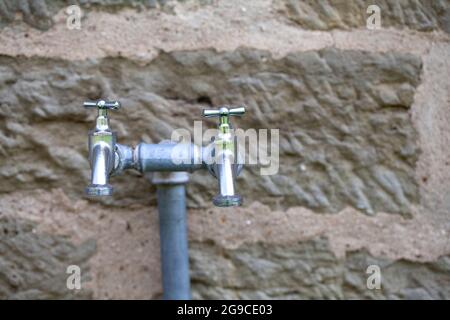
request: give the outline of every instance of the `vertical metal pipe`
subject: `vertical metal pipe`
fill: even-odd
[[[161,262],[163,289],[163,298],[170,300],[191,299],[190,285],[188,251],[187,232],[186,199],[185,201],[185,184],[188,180],[186,172],[173,172],[166,176],[162,173],[155,173],[152,180],[157,186],[157,192],[159,216],[160,234]]]

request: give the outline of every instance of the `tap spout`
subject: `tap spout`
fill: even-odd
[[[235,163],[235,153],[230,150],[222,150],[218,156],[218,160],[214,167],[215,174],[218,180],[219,194],[213,198],[213,204],[220,207],[239,206],[242,204],[242,197],[236,194],[235,187],[235,180],[237,173],[237,166]]]
[[[214,146],[212,151],[214,160],[213,164],[208,167],[209,171],[218,179],[219,193],[213,199],[213,204],[220,207],[240,206],[242,203],[242,197],[235,193],[235,179],[242,168],[242,164],[239,163],[239,155],[237,151],[237,140],[232,130],[232,127],[229,121],[229,116],[242,116],[245,112],[245,107],[229,108],[224,106],[218,109],[209,109],[203,110],[203,116],[208,118],[213,117],[219,117],[219,123],[218,134],[214,139]]]
[[[87,195],[94,196],[106,196],[111,195],[113,190],[112,186],[108,182],[110,173],[112,169],[113,159],[113,151],[108,143],[100,141],[95,144],[92,149],[91,156],[91,183],[85,190]]]

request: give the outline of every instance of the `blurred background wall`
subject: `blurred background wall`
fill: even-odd
[[[242,129],[280,129],[280,169],[277,175],[261,176],[257,167],[247,167],[237,181],[246,205],[237,209],[217,209],[210,203],[217,183],[207,172],[192,174],[188,188],[191,279],[194,298],[293,298],[450,299],[450,0],[399,0],[332,0],[310,1],[280,0],[228,1],[200,0],[172,1],[90,0],[0,1],[0,298],[122,298],[153,299],[162,297],[155,187],[134,171],[112,179],[114,197],[92,201],[82,195],[90,174],[87,156],[87,131],[93,127],[95,112],[81,108],[84,100],[104,98],[120,100],[124,108],[111,114],[111,125],[118,133],[118,143],[131,145],[168,139],[175,128],[193,129],[193,121],[201,119],[201,110],[206,107],[242,103],[247,106],[247,114],[233,123]],[[82,268],[82,290],[66,289],[66,267],[73,264]],[[83,11],[79,29],[68,28],[66,7],[77,3]],[[367,289],[368,266],[378,265],[382,275],[381,290]],[[381,29],[367,29],[368,5],[380,7]],[[216,122],[208,120],[203,126],[212,128]]]

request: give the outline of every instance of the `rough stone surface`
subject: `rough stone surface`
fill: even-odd
[[[422,31],[442,30],[446,32],[450,32],[450,0],[438,0],[434,1],[422,0],[401,0],[397,1],[381,0],[376,1],[368,0],[349,0],[351,1],[340,0],[306,1],[290,0],[275,0],[275,6],[292,21],[307,29],[319,30],[365,28],[367,19],[373,12],[367,13],[367,10],[370,5],[377,5],[380,9],[381,24],[382,28],[391,27],[403,29],[407,28]]]
[[[392,261],[392,260],[374,257],[364,251],[349,252],[345,258],[337,259],[329,249],[327,240],[320,238],[306,242],[292,243],[288,245],[255,244],[232,250],[224,250],[209,243],[191,243],[191,275],[196,299],[363,299],[450,299],[450,256],[441,257],[434,262],[422,264],[405,260]],[[372,265],[379,266],[381,271],[381,289],[367,289],[367,268]]]
[[[72,290],[68,289],[66,283],[69,274],[65,273],[70,265],[78,265],[82,271],[82,287],[85,282],[90,280],[89,273],[89,266],[87,262],[95,252],[96,246],[95,240],[89,240],[76,247],[65,237],[48,234],[37,233],[34,224],[26,220],[3,216],[0,211],[0,299],[68,299],[79,298],[86,299],[92,297],[92,291],[84,288]]]
[[[45,30],[49,29],[53,24],[53,22],[45,0],[30,1],[28,0],[23,1],[5,0],[0,0],[0,27],[5,25],[14,21],[16,17],[16,14],[20,13],[23,18],[23,21],[32,26],[38,29]]]
[[[120,99],[124,108],[117,112],[111,112],[112,127],[118,131],[118,142],[126,144],[135,144],[141,140],[156,142],[170,138],[173,130],[179,128],[192,129],[194,120],[200,119],[201,108],[219,104],[246,103],[249,115],[238,121],[240,127],[257,129],[280,129],[280,174],[259,177],[259,168],[252,167],[243,173],[240,183],[242,192],[249,203],[257,199],[265,203],[284,208],[294,205],[303,205],[319,211],[338,211],[348,204],[371,214],[380,211],[408,214],[411,204],[418,201],[414,170],[417,157],[416,134],[408,113],[420,75],[421,61],[416,56],[390,53],[382,55],[362,52],[329,50],[291,54],[275,61],[266,51],[243,50],[227,53],[218,53],[211,50],[164,54],[145,66],[122,59],[110,59],[73,63],[50,60],[26,60],[19,62],[7,57],[1,58],[1,81],[2,151],[7,157],[1,165],[0,174],[7,183],[1,186],[3,192],[45,186],[62,188],[76,198],[89,178],[86,150],[86,133],[96,113],[82,108],[80,98],[96,99],[103,97]],[[111,201],[118,205],[126,205],[131,202],[148,203],[148,188],[144,179],[130,179],[128,174],[124,177],[111,179],[118,193]],[[191,206],[205,207],[215,195],[209,184],[214,180],[205,173],[192,175],[193,183],[188,192]],[[61,121],[71,125],[72,133],[63,132]]]
[[[179,1],[191,9],[210,3],[212,0],[201,0],[197,1],[187,0],[50,0],[25,0],[21,1],[13,0],[0,0],[0,28],[5,26],[13,22],[19,22],[15,15],[20,14],[24,22],[33,27],[44,31],[50,29],[54,24],[53,16],[60,10],[67,8],[72,5],[77,5],[86,10],[104,10],[115,11],[127,8],[133,8],[138,10],[159,8],[168,13],[173,13],[174,8]]]
[[[76,297],[104,299],[155,299],[161,296],[161,284],[159,254],[159,240],[157,214],[156,209],[145,206],[131,206],[126,209],[120,208],[107,208],[82,200],[72,201],[60,190],[38,190],[5,194],[1,198],[1,228],[5,228],[9,235],[6,239],[0,233],[0,252],[8,268],[0,267],[0,293],[2,298],[42,298],[62,299]],[[81,269],[82,281],[82,291],[73,297],[73,291],[66,289],[66,280],[69,275],[65,273],[67,266],[72,264],[78,265]],[[20,285],[11,289],[3,284],[3,276],[11,276],[13,271],[22,278]],[[32,288],[36,288],[40,290],[24,295]]]
[[[425,217],[416,216],[410,220],[397,215],[379,213],[376,217],[368,217],[353,209],[347,209],[335,215],[320,215],[300,207],[282,211],[273,211],[269,207],[256,203],[250,206],[238,209],[231,214],[227,209],[189,210],[189,236],[194,298],[262,298],[402,298],[429,295],[434,298],[448,298],[448,254],[450,247],[447,228],[434,225]],[[92,290],[94,298],[133,299],[161,298],[159,259],[159,244],[156,209],[136,204],[128,208],[107,207],[82,200],[72,201],[61,190],[20,191],[2,196],[2,226],[11,226],[11,220],[34,227],[30,230],[26,228],[16,229],[20,240],[18,248],[27,247],[29,263],[39,265],[56,255],[57,248],[67,247],[67,254],[74,259],[61,259],[61,267],[65,270],[66,264],[79,263],[76,257],[85,254],[91,259],[82,263],[82,272],[88,271],[82,290]],[[17,263],[14,267],[21,271],[24,287],[32,285],[36,276],[41,277],[43,283],[60,289],[52,292],[52,298],[71,298],[70,292],[65,290],[66,274],[49,279]],[[366,288],[367,266],[377,264],[382,272],[382,291],[371,291]],[[16,261],[17,253],[12,252],[17,243],[2,239],[7,260]],[[50,234],[53,240],[46,250],[42,250],[43,239]],[[18,296],[32,298],[51,297],[47,291],[31,296]],[[10,298],[16,295],[10,293],[5,297]]]
[[[378,213],[375,217],[364,215],[359,211],[352,208],[347,208],[336,214],[318,214],[311,210],[301,207],[292,207],[286,211],[274,211],[269,207],[256,202],[248,206],[234,210],[231,215],[229,210],[218,208],[211,208],[206,211],[200,210],[193,210],[190,215],[189,226],[192,241],[203,242],[211,242],[225,249],[235,249],[250,244],[260,243],[287,244],[323,237],[327,238],[334,255],[340,258],[345,257],[347,251],[355,251],[364,250],[377,257],[382,256],[392,259],[403,259],[420,262],[434,261],[440,256],[450,251],[449,231],[448,226],[443,225],[429,218],[425,213],[414,210],[412,219],[406,219],[402,216],[385,213]]]
[[[367,9],[370,5],[376,5],[380,7],[382,27],[392,27],[402,29],[407,28],[420,31],[442,30],[450,33],[450,0],[402,0],[398,1],[380,0],[376,1],[362,0],[334,0],[312,1],[284,0],[275,0],[271,5],[282,14],[305,29],[321,30],[360,28],[365,27],[368,16]],[[55,24],[52,17],[60,10],[74,4],[79,5],[86,10],[118,10],[126,8],[134,8],[139,10],[160,8],[165,12],[174,13],[176,7],[180,4],[190,9],[195,9],[206,4],[214,4],[213,0],[71,0],[58,0],[54,1],[36,0],[17,1],[13,0],[0,0],[0,27],[15,21],[15,13],[20,13],[26,23],[38,29],[47,30]],[[246,6],[245,2],[236,4]]]
[[[36,56],[72,60],[80,60],[107,57],[125,57],[145,62],[152,61],[160,52],[187,51],[214,48],[219,51],[233,51],[242,46],[270,51],[274,58],[281,58],[292,52],[299,51],[317,50],[330,47],[367,51],[382,52],[396,51],[425,55],[431,43],[444,43],[450,40],[449,34],[437,31],[431,33],[402,31],[396,29],[370,30],[365,29],[335,30],[333,32],[311,31],[299,28],[285,19],[271,8],[271,0],[263,0],[246,2],[245,6],[238,0],[216,2],[213,9],[206,5],[196,10],[190,10],[184,6],[177,7],[176,14],[168,14],[153,10],[138,11],[131,9],[125,9],[117,12],[101,11],[92,11],[82,20],[81,29],[69,30],[67,26],[67,15],[60,11],[54,18],[55,26],[45,33],[24,24],[11,25],[0,31],[0,53],[12,56],[22,55],[26,57]]]
[[[46,10],[35,8],[44,1],[4,1],[0,1],[0,263],[0,298],[42,298],[153,299],[161,297],[158,225],[154,189],[146,180],[131,172],[111,180],[116,190],[115,197],[97,202],[81,199],[88,177],[86,131],[93,126],[94,113],[81,109],[82,100],[103,97],[121,99],[125,108],[110,115],[121,143],[154,142],[169,138],[172,128],[192,128],[193,121],[200,118],[200,109],[211,104],[247,102],[250,113],[233,123],[242,128],[281,128],[281,171],[279,176],[260,177],[256,167],[248,167],[237,184],[246,201],[243,207],[230,210],[210,207],[216,183],[208,174],[194,173],[189,186],[189,235],[194,298],[294,298],[449,299],[450,211],[450,114],[448,110],[450,38],[448,32],[448,1],[377,1],[382,11],[382,30],[366,30],[364,1],[243,1],[79,1],[84,11],[81,30],[67,29],[66,1],[48,1]],[[67,290],[65,268],[71,263],[82,264],[83,290],[77,293]],[[382,276],[382,290],[367,290],[367,265],[379,265]]]

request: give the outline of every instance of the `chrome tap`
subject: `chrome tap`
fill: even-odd
[[[120,103],[116,101],[109,102],[102,100],[95,102],[84,102],[84,108],[98,108],[98,113],[95,128],[89,132],[89,159],[92,173],[91,174],[91,182],[85,189],[86,194],[92,196],[100,196],[111,195],[113,190],[112,186],[108,184],[109,177],[115,165],[116,141],[116,136],[115,132],[112,132],[109,126],[109,120],[107,114],[107,110],[115,110],[120,108]]]
[[[119,174],[127,169],[135,169],[142,173],[153,172],[174,172],[181,171],[192,172],[199,169],[207,169],[218,181],[219,193],[213,199],[213,205],[224,207],[241,205],[243,199],[235,192],[235,179],[242,169],[243,165],[239,163],[238,157],[236,137],[233,132],[229,120],[229,116],[242,116],[245,112],[245,107],[231,108],[224,107],[212,110],[203,110],[203,117],[219,117],[219,132],[210,145],[203,147],[198,146],[192,143],[177,143],[170,141],[164,141],[158,144],[139,143],[135,148],[116,143],[116,134],[110,129],[107,111],[121,108],[118,101],[110,102],[101,100],[96,102],[84,102],[84,108],[98,108],[95,130],[89,131],[89,159],[92,172],[90,185],[85,189],[88,196],[107,196],[112,194],[113,188],[108,182],[111,175]]]
[[[240,116],[245,114],[245,107],[239,107],[230,109],[227,107],[220,107],[222,108],[212,110],[208,109],[203,111],[203,117],[219,117],[218,135],[214,138],[213,159],[213,163],[208,167],[213,175],[218,179],[219,193],[213,199],[213,204],[221,207],[238,206],[242,204],[242,197],[236,194],[235,187],[235,179],[241,169],[238,163],[238,157],[236,137],[233,133],[231,125],[229,121],[229,116]]]

